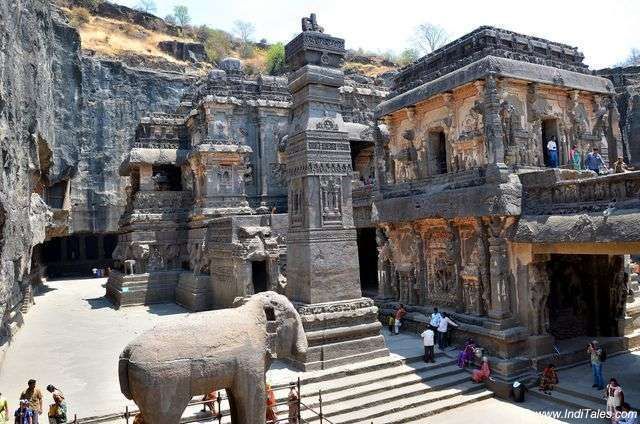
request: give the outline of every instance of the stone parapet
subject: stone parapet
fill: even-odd
[[[106,293],[105,297],[111,301],[118,309],[123,306],[144,305],[159,303],[165,303],[174,301],[175,295],[175,289],[179,279],[180,271],[164,271],[131,275],[126,275],[116,270],[113,270],[106,284]]]

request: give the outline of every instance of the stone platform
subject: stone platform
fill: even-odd
[[[175,298],[175,291],[180,277],[181,271],[165,271],[141,274],[127,275],[115,270],[111,274],[106,285],[106,297],[117,307],[136,305],[145,305],[159,303],[173,302]]]
[[[308,305],[296,305],[301,317],[309,345],[306,355],[297,359],[295,365],[304,371],[324,369],[386,356],[389,354],[384,338],[380,333],[381,325],[377,318],[378,310],[371,299],[364,298],[354,300],[323,303]]]

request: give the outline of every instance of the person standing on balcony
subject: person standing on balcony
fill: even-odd
[[[592,171],[599,175],[605,170],[606,170],[606,166],[601,156],[597,147],[594,147],[592,152],[589,153],[585,161],[585,165],[587,169]]]
[[[558,160],[557,143],[555,137],[556,136],[552,136],[547,143],[548,159],[549,164],[548,162],[549,167],[553,168],[557,168],[558,166]]]
[[[578,146],[574,144],[570,150],[569,155],[569,157],[570,163],[574,170],[581,170],[582,168],[582,156],[579,150],[578,151]]]

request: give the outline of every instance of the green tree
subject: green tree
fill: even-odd
[[[187,6],[181,5],[176,5],[178,6],[174,6],[174,15],[179,25],[183,27],[187,25],[191,22],[191,19]]]
[[[266,68],[267,72],[271,75],[281,75],[285,70],[285,50],[284,45],[280,42],[274,44],[268,49],[267,53],[266,64]]]
[[[210,62],[217,62],[227,56],[231,50],[232,46],[230,35],[224,31],[216,29],[209,28],[205,43],[205,51]]]
[[[147,13],[155,13],[157,9],[156,5],[154,0],[139,0],[135,8],[137,10]]]
[[[416,49],[412,49],[410,48],[403,51],[402,51],[398,59],[398,61],[399,65],[404,66],[405,66],[415,61],[419,58],[419,53]]]

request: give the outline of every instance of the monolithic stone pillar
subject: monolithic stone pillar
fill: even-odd
[[[287,170],[289,185],[289,219],[287,271],[288,276],[287,295],[293,300],[308,303],[314,303],[357,298],[361,296],[356,235],[353,220],[351,192],[351,167],[350,147],[341,114],[339,88],[344,84],[344,74],[340,68],[344,59],[344,40],[326,35],[318,31],[310,30],[303,32],[286,46],[286,60],[292,72],[289,78],[289,88],[293,96],[292,120],[287,148]]]
[[[344,60],[344,40],[326,35],[311,14],[311,18],[302,18],[302,32],[285,47],[286,59],[290,71],[289,88],[293,96],[292,113],[287,148],[288,207],[289,227],[287,238],[287,296],[297,304],[309,343],[308,352],[295,360],[302,369],[321,369],[388,355],[377,318],[377,309],[372,300],[361,297],[356,231],[354,227],[351,192],[352,171],[349,142],[341,114],[341,100],[338,89],[344,84],[344,74],[340,68]]]

